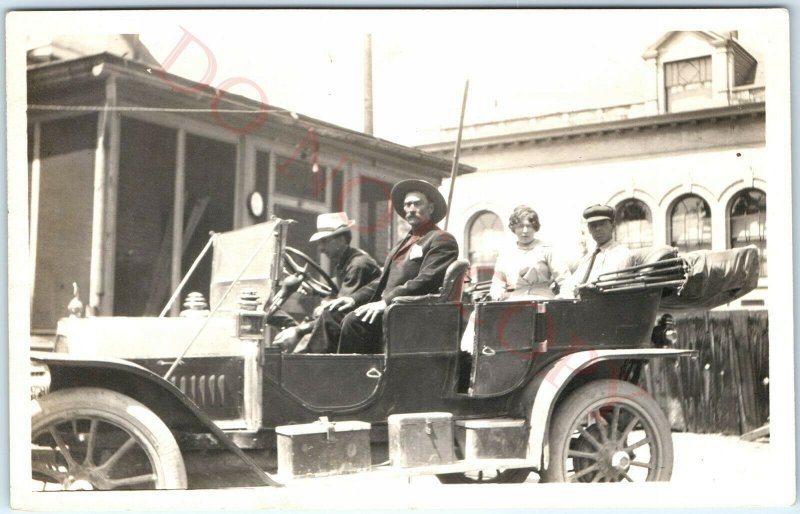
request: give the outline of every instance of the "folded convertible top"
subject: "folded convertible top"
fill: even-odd
[[[666,310],[710,309],[734,301],[757,287],[759,272],[759,260],[758,249],[754,246],[745,247],[721,251],[697,251],[680,254],[688,266],[684,285],[674,290],[666,289],[659,308]]]
[[[601,292],[613,292],[661,288],[663,292],[660,310],[706,310],[728,303],[750,292],[757,286],[759,271],[759,261],[758,248],[751,246],[721,251],[696,251],[678,254],[676,248],[664,247],[633,252],[631,267],[599,276],[597,281],[591,286]]]

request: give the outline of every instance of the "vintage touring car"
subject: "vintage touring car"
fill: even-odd
[[[520,483],[534,470],[545,481],[617,482],[670,480],[673,458],[670,425],[654,399],[636,384],[644,364],[651,359],[690,356],[693,352],[675,347],[676,334],[666,307],[714,306],[752,290],[758,268],[755,248],[720,252],[727,267],[723,278],[709,279],[710,257],[694,262],[669,248],[643,253],[640,264],[584,287],[577,299],[503,302],[475,301],[464,290],[468,262],[459,260],[449,267],[439,294],[399,299],[385,311],[382,354],[292,354],[271,344],[271,329],[265,326],[265,311],[278,307],[287,295],[287,272],[302,277],[307,288],[323,296],[336,286],[320,267],[303,254],[285,246],[288,222],[277,219],[215,236],[208,310],[190,309],[180,317],[137,318],[72,316],[59,321],[54,352],[31,352],[32,474],[34,488],[44,490],[166,489],[283,484],[297,477],[353,472],[436,474],[443,483]],[[459,351],[461,335],[472,311],[477,322],[472,352]]]

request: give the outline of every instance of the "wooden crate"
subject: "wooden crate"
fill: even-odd
[[[334,422],[319,421],[312,423],[276,427],[277,441],[278,469],[279,475],[288,477],[317,476],[324,476],[358,472],[368,470],[371,464],[370,441],[369,437],[371,424],[365,422],[353,421]]]
[[[521,419],[501,418],[479,420],[459,420],[455,422],[455,435],[461,457],[467,460],[491,458],[525,458],[527,445],[527,433],[525,429],[525,421]]]
[[[456,461],[453,443],[453,425],[452,414],[439,412],[396,414],[388,417],[389,446],[390,460],[393,466],[404,467],[409,467],[451,463]]]

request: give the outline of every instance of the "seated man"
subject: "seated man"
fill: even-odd
[[[458,258],[458,244],[453,236],[437,227],[435,223],[443,219],[447,212],[447,205],[444,198],[434,186],[425,181],[412,179],[399,182],[391,191],[391,200],[397,214],[404,217],[411,226],[411,230],[390,252],[385,262],[381,276],[348,296],[343,295],[326,305],[313,329],[311,339],[314,346],[327,347],[340,353],[381,353],[383,313],[395,297],[422,295],[437,292],[441,286],[447,267]],[[340,321],[337,314],[353,310]]]
[[[378,277],[381,271],[375,260],[365,252],[350,245],[352,238],[351,228],[356,221],[348,219],[346,212],[319,214],[317,221],[317,232],[310,237],[309,242],[316,242],[321,253],[327,256],[333,266],[332,277],[339,289],[339,296],[348,296]],[[299,353],[307,351],[315,353],[327,351],[326,348],[308,347],[308,339],[300,340],[303,336],[311,333],[313,322],[303,322],[297,325],[288,314],[278,311],[269,319],[270,323],[284,329],[276,336],[273,343],[295,353]],[[315,316],[320,315],[315,310]]]
[[[605,205],[593,205],[583,210],[583,216],[590,234],[596,245],[593,251],[588,252],[578,263],[577,268],[563,282],[558,298],[574,298],[580,286],[595,281],[599,275],[623,269],[630,265],[631,257],[631,251],[624,245],[613,240],[615,211],[612,207]]]

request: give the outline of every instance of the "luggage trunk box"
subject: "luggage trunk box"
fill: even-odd
[[[391,465],[401,467],[409,467],[452,463],[456,461],[453,443],[453,429],[452,414],[439,412],[396,414],[388,417],[389,450]]]
[[[278,471],[280,475],[290,477],[313,476],[324,476],[357,472],[369,469],[371,464],[370,441],[370,423],[355,421],[330,422],[322,420],[307,424],[289,425],[276,427],[277,441]]]
[[[455,434],[460,452],[465,460],[487,458],[526,458],[527,440],[525,426],[525,421],[506,418],[494,418],[496,419],[472,420],[459,420],[455,422]]]

